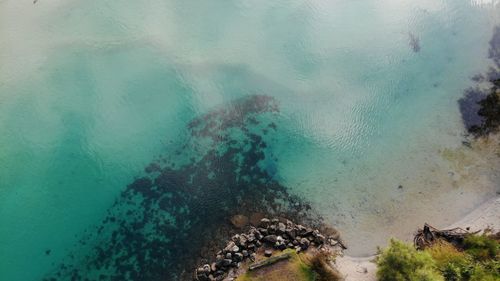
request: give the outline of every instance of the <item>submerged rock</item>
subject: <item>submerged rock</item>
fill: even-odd
[[[265,214],[257,212],[258,213],[252,213],[250,216],[249,221],[253,226],[258,227],[260,223],[261,219],[263,219],[265,216]]]
[[[419,38],[412,33],[410,31],[409,36],[409,44],[413,51],[415,52],[419,52],[421,48],[420,46],[420,42]]]
[[[247,217],[243,215],[236,215],[230,218],[232,219],[230,220],[233,226],[237,228],[242,228],[248,225],[249,221],[248,217]]]

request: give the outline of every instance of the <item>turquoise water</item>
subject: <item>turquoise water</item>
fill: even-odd
[[[473,151],[461,152],[464,130],[457,104],[472,76],[485,71],[492,62],[486,57],[494,26],[500,24],[500,6],[493,1],[252,1],[133,1],[38,1],[35,5],[28,1],[0,1],[0,280],[40,280],[46,276],[69,281],[71,274],[61,268],[61,264],[78,269],[81,275],[94,279],[101,273],[107,278],[117,272],[137,272],[101,268],[106,261],[96,262],[95,247],[113,248],[129,238],[109,243],[113,231],[127,238],[119,224],[136,223],[124,209],[139,213],[147,223],[140,229],[141,236],[171,246],[168,234],[160,238],[155,226],[171,223],[180,214],[188,218],[182,229],[190,230],[208,209],[215,222],[240,209],[236,203],[262,194],[284,200],[308,201],[314,212],[339,229],[349,246],[350,255],[369,255],[390,236],[407,237],[426,220],[442,226],[452,222],[499,190],[498,160],[490,160]],[[159,196],[156,192],[138,199],[130,185],[145,176],[144,169],[154,161],[173,170],[165,195],[181,189],[180,198],[158,212]],[[201,127],[214,123],[223,124],[198,135],[189,123],[201,119]],[[130,254],[128,264],[137,265],[132,246],[119,253],[112,252],[107,260]],[[183,261],[165,250],[163,258],[170,267]],[[232,159],[222,158],[231,143],[237,152]],[[263,191],[245,190],[249,185],[264,185]],[[161,275],[164,263],[147,270]],[[412,37],[419,39],[420,51],[409,44]],[[128,275],[135,280],[156,280],[156,275],[141,278]],[[264,206],[256,203],[247,210],[257,211]],[[458,151],[452,159],[442,151]],[[217,210],[220,199],[228,208]],[[95,231],[103,225],[105,234]],[[198,175],[208,179],[195,182]],[[111,215],[114,221],[102,222]],[[254,149],[247,146],[265,144]]]

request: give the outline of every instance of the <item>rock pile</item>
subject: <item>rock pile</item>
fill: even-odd
[[[319,230],[296,224],[288,220],[262,218],[258,227],[250,227],[247,233],[243,233],[232,236],[225,248],[218,252],[214,262],[210,264],[206,264],[196,269],[194,276],[194,280],[201,281],[212,281],[233,280],[226,278],[229,272],[240,267],[241,263],[247,259],[254,261],[256,256],[256,252],[261,246],[266,249],[264,252],[265,256],[271,256],[274,250],[284,250],[288,248],[294,249],[298,252],[307,250],[310,247],[321,247],[325,245],[334,246],[338,244],[343,247],[341,243],[333,236],[328,236],[321,234]]]

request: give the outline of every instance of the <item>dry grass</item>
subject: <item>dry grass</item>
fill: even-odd
[[[329,263],[330,255],[324,252],[320,252],[313,256],[310,262],[311,269],[316,273],[316,281],[333,281],[342,280],[342,275],[338,271],[331,267]]]
[[[341,274],[332,268],[329,264],[329,255],[325,253],[318,253],[313,255],[309,253],[298,254],[291,250],[285,250],[285,252],[291,253],[291,258],[263,268],[253,271],[249,271],[237,278],[237,281],[281,281],[285,280],[290,281],[333,281],[342,280]]]
[[[290,259],[281,261],[269,266],[253,271],[249,271],[244,274],[239,276],[236,281],[280,281],[284,280],[295,281],[315,281],[315,275],[312,271],[308,264],[302,259],[301,255],[296,253],[292,250],[286,250],[283,252],[288,252],[292,255]]]
[[[456,247],[449,243],[443,240],[440,240],[434,244],[430,247],[425,250],[429,252],[438,265],[442,265],[447,263],[464,260],[465,254],[457,249]]]

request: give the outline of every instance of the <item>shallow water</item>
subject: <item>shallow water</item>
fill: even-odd
[[[106,280],[125,272],[156,281],[166,268],[182,268],[181,247],[171,250],[173,236],[187,249],[179,229],[197,239],[196,222],[209,214],[211,224],[234,212],[263,208],[276,198],[294,206],[312,206],[311,215],[319,215],[340,230],[349,247],[350,255],[369,255],[390,236],[406,238],[425,221],[440,226],[446,226],[500,190],[499,160],[482,148],[470,149],[462,145],[464,129],[457,102],[466,88],[474,84],[469,77],[485,71],[492,62],[487,56],[494,25],[500,24],[500,6],[491,1],[266,1],[217,3],[182,1],[137,1],[130,3],[111,1],[38,1],[35,5],[28,1],[0,1],[0,226],[0,280],[40,280],[46,276],[68,281],[74,268],[80,276],[95,278],[102,273]],[[166,184],[133,186],[144,177],[155,179],[173,169]],[[125,269],[103,268],[119,258],[127,260]],[[151,258],[152,252],[133,252],[142,247],[167,249]],[[144,173],[150,163],[160,163],[162,172]],[[238,204],[263,195],[262,202],[244,207]],[[178,192],[180,196],[161,207],[162,199]],[[198,126],[210,126],[205,133],[195,133]],[[96,249],[110,250],[101,259]],[[175,225],[175,233],[162,227]],[[141,255],[148,255],[149,260],[139,262]]]

